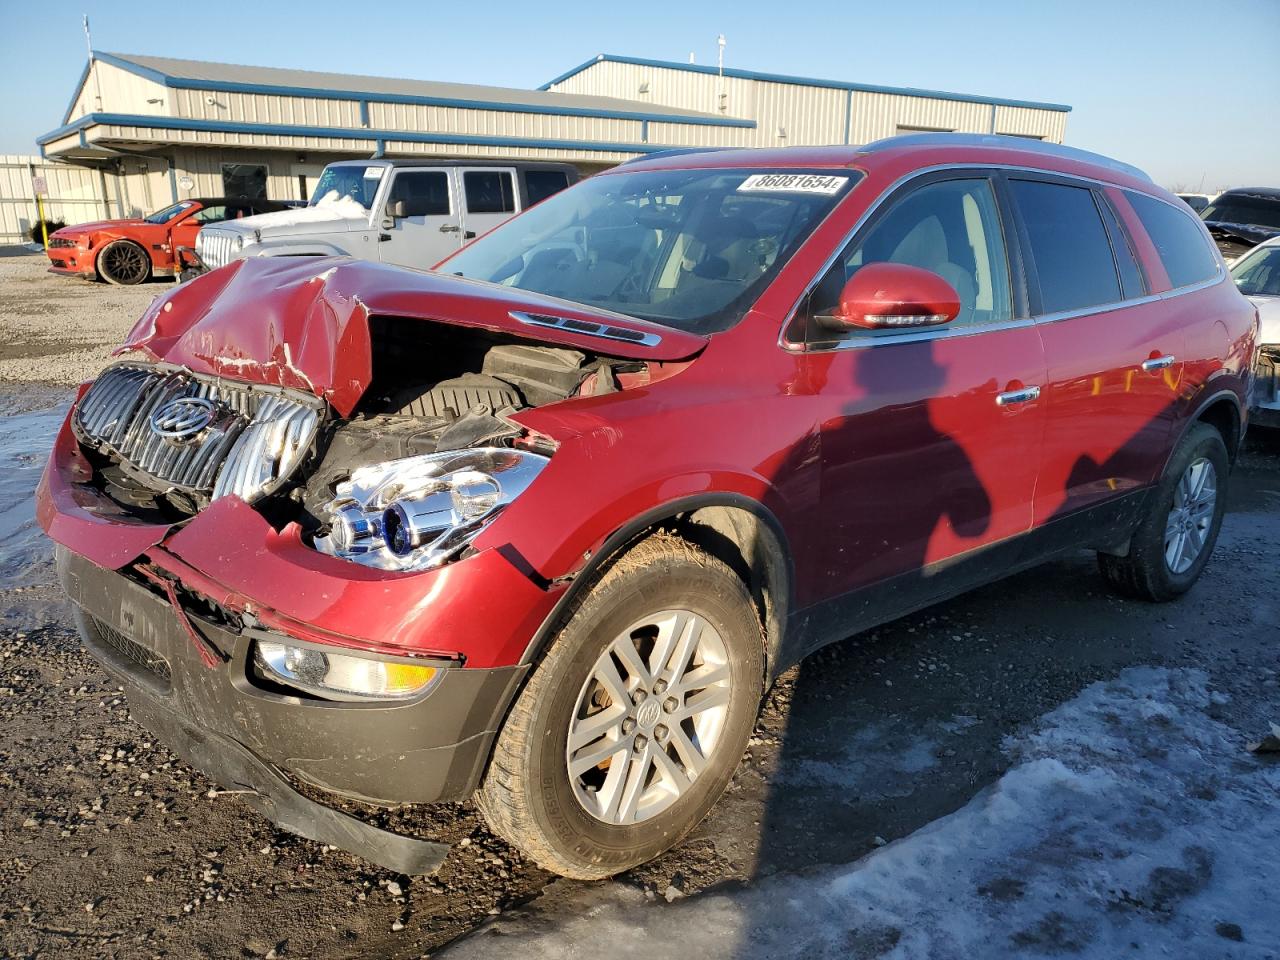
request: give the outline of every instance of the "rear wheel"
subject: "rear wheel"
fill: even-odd
[[[1207,563],[1215,545],[1225,509],[1226,488],[1230,464],[1226,447],[1218,430],[1202,422],[1192,427],[1174,452],[1165,475],[1148,504],[1147,512],[1131,542],[1127,557],[1099,554],[1100,568],[1110,583],[1124,594],[1154,601],[1167,601],[1183,594],[1194,584]]]
[[[117,285],[134,285],[145,281],[150,274],[151,266],[149,258],[145,250],[139,244],[126,240],[117,240],[110,243],[101,250],[97,259],[97,269],[100,276],[109,283]]]
[[[578,880],[607,877],[651,859],[677,843],[704,817],[727,785],[743,753],[760,704],[764,676],[763,635],[748,589],[727,565],[677,538],[661,536],[646,540],[622,557],[585,595],[534,672],[503,727],[477,801],[491,828],[547,869]]]

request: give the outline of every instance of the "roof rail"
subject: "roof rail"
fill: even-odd
[[[928,133],[906,134],[876,141],[860,148],[863,152],[875,153],[884,150],[909,146],[966,146],[1014,149],[1097,165],[1150,182],[1152,178],[1140,168],[1106,156],[1077,148],[1014,135],[957,133]]]

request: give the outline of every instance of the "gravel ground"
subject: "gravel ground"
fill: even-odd
[[[577,884],[556,882],[487,832],[471,804],[387,814],[395,826],[455,845],[438,876],[412,879],[370,867],[347,854],[278,831],[180,761],[129,717],[126,699],[79,646],[53,579],[47,544],[34,527],[29,499],[67,390],[0,385],[0,957],[420,957],[514,908],[572,911]],[[654,900],[673,899],[819,865],[848,863],[965,805],[1009,766],[1002,740],[1098,680],[1137,664],[1201,667],[1230,698],[1226,719],[1237,729],[1265,732],[1267,721],[1280,721],[1280,554],[1280,440],[1255,436],[1232,478],[1230,510],[1214,560],[1193,592],[1175,604],[1155,606],[1117,599],[1108,592],[1086,554],[1023,574],[823,651],[783,677],[766,704],[745,761],[726,796],[687,842],[659,859],[618,879]],[[15,303],[39,303],[47,316],[77,316],[100,331],[43,340],[67,351],[0,361],[0,377],[19,362],[33,380],[77,381],[107,356],[101,337],[119,338],[159,285],[123,290],[47,276],[39,263],[0,261],[0,315],[9,341],[39,333]],[[1258,890],[1257,913],[1271,909],[1271,892]]]
[[[0,381],[76,384],[92,377],[108,359],[111,350],[120,343],[153,298],[169,289],[173,281],[161,279],[131,287],[121,287],[47,273],[48,259],[41,254],[0,257]]]

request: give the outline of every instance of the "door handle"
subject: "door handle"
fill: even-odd
[[[1037,399],[1040,394],[1040,386],[1032,386],[1004,392],[997,395],[996,402],[1001,407],[1024,403]]]
[[[442,233],[457,233],[461,228],[455,224],[441,224],[438,230]]]
[[[386,242],[392,240],[392,235],[387,233],[379,233],[378,238],[378,242]]]
[[[1176,358],[1171,355],[1165,355],[1163,356],[1150,358],[1142,363],[1142,368],[1144,371],[1151,372],[1168,368],[1174,364]]]

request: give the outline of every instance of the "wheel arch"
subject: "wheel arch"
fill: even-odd
[[[600,574],[636,543],[660,531],[673,532],[729,565],[749,588],[765,635],[767,676],[773,677],[789,614],[793,606],[794,576],[792,557],[785,531],[773,512],[757,500],[734,492],[698,494],[666,503],[636,517],[610,535],[579,571],[529,643],[520,663],[533,663],[551,640],[563,616],[583,590],[587,590]]]
[[[1244,418],[1241,401],[1236,391],[1229,389],[1219,389],[1201,398],[1190,416],[1184,421],[1175,441],[1170,447],[1165,464],[1165,470],[1175,451],[1186,435],[1197,423],[1205,423],[1218,430],[1226,446],[1230,462],[1234,463],[1243,440]]]
[[[155,268],[155,263],[150,252],[142,242],[132,237],[121,235],[114,235],[97,242],[97,250],[93,258],[94,275],[99,280],[105,280],[100,267],[101,257],[109,248],[118,243],[125,243],[137,247],[142,253],[148,265],[147,276],[144,281],[153,275]]]

